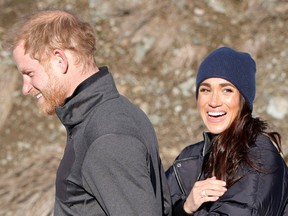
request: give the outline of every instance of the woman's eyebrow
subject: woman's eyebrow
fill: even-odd
[[[231,87],[236,88],[233,84],[229,83],[220,83],[219,85],[222,87]]]
[[[227,87],[228,86],[236,88],[235,87],[233,84],[226,82],[221,83],[217,84],[220,85],[222,87]],[[204,82],[199,85],[202,86],[211,87],[211,84],[209,83]]]
[[[204,82],[199,85],[202,86],[210,87],[212,85],[210,83],[206,83]]]

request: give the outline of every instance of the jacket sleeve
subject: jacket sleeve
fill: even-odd
[[[259,140],[255,147],[251,149],[250,156],[256,161],[257,165],[261,170],[259,171],[246,167],[244,177],[228,189],[226,193],[216,202],[211,206],[209,215],[227,215],[240,216],[244,215],[246,216],[251,215],[255,216],[270,215],[283,215],[285,206],[287,201],[287,167],[283,159],[271,143],[264,138]]]
[[[283,216],[288,216],[288,203],[287,201],[284,211]]]
[[[109,134],[98,138],[90,147],[86,156],[82,169],[83,177],[86,185],[91,193],[95,196],[101,207],[105,210],[107,215],[116,216],[120,215],[131,216],[139,215],[148,216],[157,216],[162,215],[161,208],[157,203],[153,187],[151,182],[149,170],[147,166],[147,148],[137,139],[130,136],[118,134]]]

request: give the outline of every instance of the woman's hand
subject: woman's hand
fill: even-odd
[[[191,191],[184,204],[184,208],[185,212],[190,213],[192,213],[196,211],[203,203],[218,200],[226,191],[226,182],[221,180],[217,180],[215,176],[211,178],[207,178],[206,180],[197,181],[194,185]]]

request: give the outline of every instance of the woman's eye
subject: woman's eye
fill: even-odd
[[[227,88],[223,90],[225,91],[223,92],[229,93],[233,92],[233,90],[229,88]]]
[[[206,88],[200,88],[200,90],[198,91],[203,92],[210,92],[210,89]]]

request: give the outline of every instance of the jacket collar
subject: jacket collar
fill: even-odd
[[[202,154],[203,157],[207,155],[209,152],[210,154],[212,143],[213,138],[216,136],[216,135],[209,132],[204,132],[203,135],[204,140],[204,144]]]
[[[58,117],[64,126],[68,127],[73,126],[82,122],[89,113],[93,109],[100,104],[112,98],[119,97],[119,94],[116,88],[115,83],[112,76],[109,72],[107,67],[101,67],[99,71],[91,76],[80,84],[75,90],[73,94],[68,98],[65,101],[62,106],[56,107],[55,109]]]

